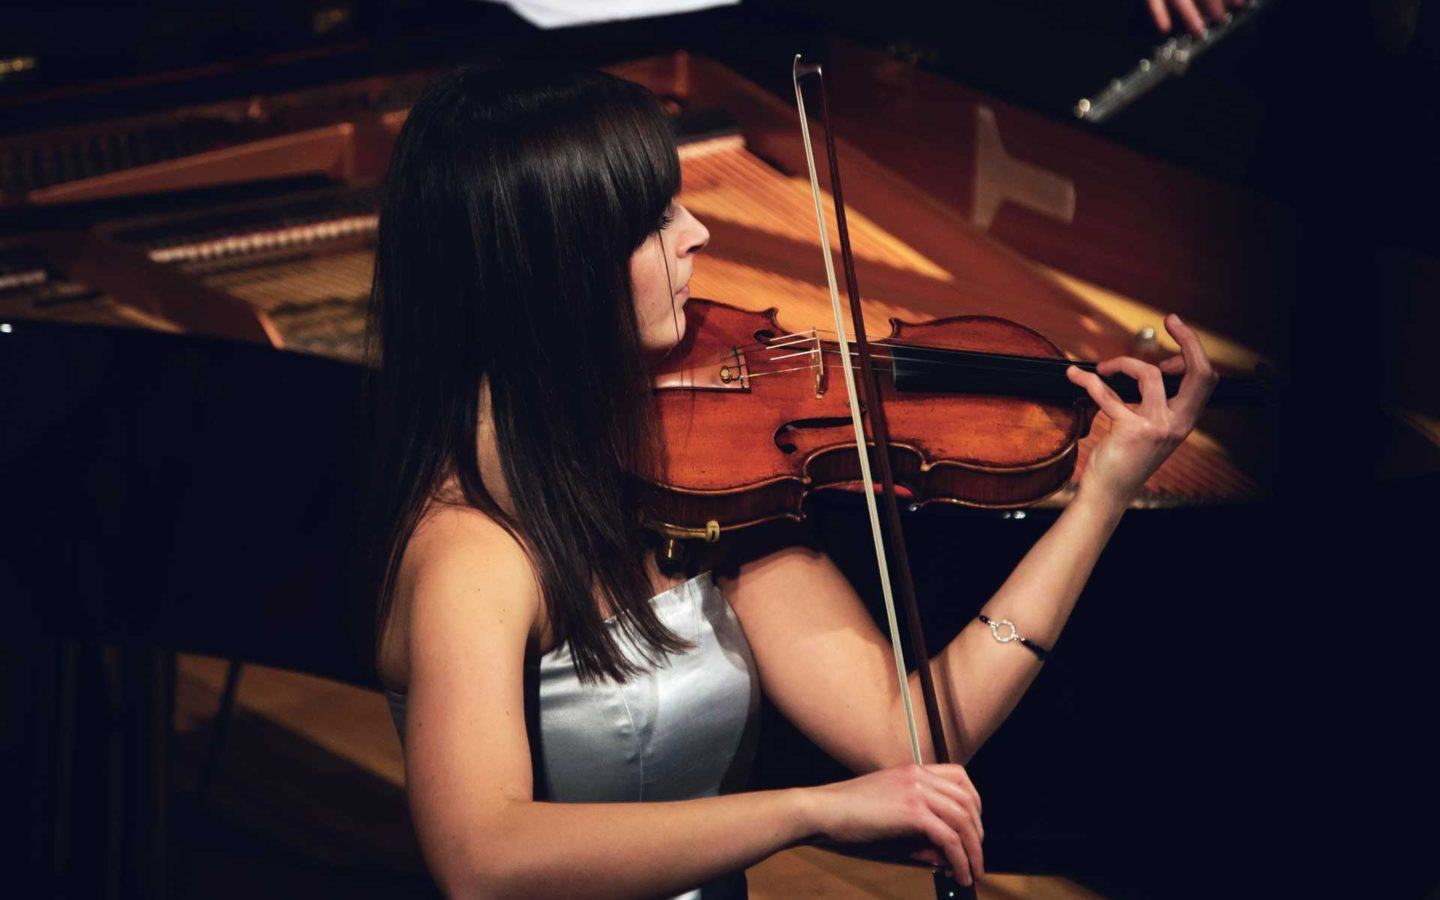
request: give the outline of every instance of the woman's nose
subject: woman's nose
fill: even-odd
[[[686,215],[689,220],[690,227],[685,231],[685,239],[682,243],[682,254],[687,255],[700,252],[710,241],[710,231],[698,220],[686,210]]]

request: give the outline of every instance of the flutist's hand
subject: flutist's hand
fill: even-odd
[[[1198,37],[1204,35],[1207,21],[1212,24],[1221,22],[1228,14],[1227,10],[1234,10],[1244,7],[1249,0],[1146,0],[1152,17],[1160,31],[1169,33],[1172,27],[1172,11],[1184,24],[1189,31]]]

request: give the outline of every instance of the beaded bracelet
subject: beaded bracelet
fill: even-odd
[[[1044,660],[1049,651],[1026,638],[1020,636],[1014,624],[1007,619],[993,621],[983,614],[977,615],[981,622],[988,625],[995,639],[1002,643],[1017,641],[1034,653],[1039,659]],[[1000,630],[1003,627],[1008,628],[1008,635],[1002,636]]]

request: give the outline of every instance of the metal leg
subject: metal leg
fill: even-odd
[[[228,665],[225,684],[218,709],[213,720],[212,733],[205,761],[197,788],[195,800],[195,810],[203,814],[219,765],[233,712],[234,703],[243,666],[241,662],[232,659]],[[176,896],[184,896],[189,879],[192,851],[188,848],[182,848],[178,854],[175,883]]]
[[[53,738],[54,756],[54,787],[51,853],[51,871],[56,885],[69,873],[73,858],[72,812],[75,763],[80,646],[76,640],[63,640],[55,642],[58,686],[56,698],[56,715]]]
[[[164,900],[169,897],[168,836],[170,743],[173,725],[175,667],[175,652],[161,649],[146,653],[144,679],[148,691],[145,726],[147,747],[145,780],[147,789],[149,812],[145,836],[149,870],[140,874],[148,884],[147,895]]]
[[[226,681],[219,706],[214,720],[212,737],[197,794],[197,804],[203,807],[208,797],[214,777],[217,771],[232,716],[234,703],[243,666],[238,660],[231,660],[228,665]]]
[[[106,823],[103,848],[105,867],[102,897],[120,900],[124,883],[124,854],[126,811],[126,777],[125,705],[122,652],[118,647],[100,645],[98,649],[104,686],[106,786]]]

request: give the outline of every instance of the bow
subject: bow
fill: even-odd
[[[950,756],[943,731],[919,615],[891,469],[888,426],[866,336],[847,225],[840,176],[821,65],[804,63],[798,53],[792,63],[792,77],[825,267],[870,522],[893,651],[914,762],[923,762],[902,647],[886,546],[887,536],[907,623],[912,656],[917,662],[935,762],[948,763]],[[810,135],[801,79],[813,76],[818,83],[831,186],[852,322],[855,332],[854,342],[860,364],[860,388],[869,422],[868,442],[839,294]],[[959,884],[949,872],[937,866],[934,873],[937,898],[974,900],[974,891]],[[879,470],[887,528],[882,532],[871,465],[870,443],[874,446],[874,460]]]

